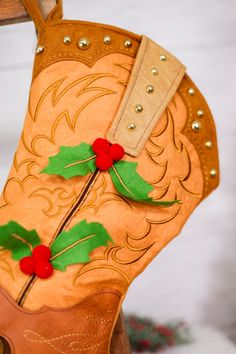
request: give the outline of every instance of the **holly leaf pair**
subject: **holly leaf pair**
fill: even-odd
[[[41,173],[45,173],[51,175],[58,175],[67,179],[78,176],[85,176],[86,174],[95,172],[97,168],[95,162],[97,157],[91,145],[82,142],[80,145],[71,147],[61,145],[59,153],[54,156],[49,157],[49,161],[48,166],[41,171]],[[180,202],[178,200],[168,201],[157,201],[152,199],[149,194],[154,188],[139,175],[137,171],[137,163],[121,160],[119,161],[114,161],[112,166],[108,170],[115,187],[120,194],[135,201],[167,207]]]
[[[90,261],[90,253],[99,246],[107,246],[112,240],[108,233],[102,224],[94,222],[92,223],[87,223],[86,220],[82,220],[79,224],[76,224],[70,231],[62,231],[54,241],[51,246],[51,259],[49,260],[54,268],[63,271],[70,265],[80,263],[86,263]],[[35,230],[29,231],[16,222],[11,220],[10,222],[0,227],[0,246],[5,249],[11,251],[12,257],[14,260],[19,261],[23,258],[32,255],[32,252],[35,247],[41,244],[40,238]]]

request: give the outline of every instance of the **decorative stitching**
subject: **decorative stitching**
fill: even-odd
[[[39,73],[47,67],[54,63],[66,60],[73,60],[81,62],[91,68],[96,62],[98,59],[102,58],[107,55],[110,55],[118,53],[120,54],[127,55],[128,55],[134,58],[136,53],[134,49],[130,48],[130,49],[125,48],[118,46],[120,47],[112,47],[113,51],[112,52],[109,48],[105,48],[105,49],[101,51],[97,51],[93,57],[84,57],[81,55],[74,52],[64,52],[49,57],[47,60],[37,67],[37,69],[34,73],[33,81],[39,74]],[[87,59],[86,58],[90,58],[90,59],[91,60]]]

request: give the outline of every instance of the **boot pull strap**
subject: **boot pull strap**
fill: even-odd
[[[62,0],[57,0],[57,2],[53,9],[50,12],[48,16],[47,20],[44,19],[44,18],[37,0],[22,0],[23,3],[27,11],[31,17],[35,25],[38,32],[41,32],[46,26],[46,21],[52,21],[50,20],[61,19],[63,14],[62,11]]]
[[[49,14],[47,20],[47,22],[52,22],[50,21],[62,19],[63,15],[63,9],[62,0],[57,0],[56,3],[56,4]]]

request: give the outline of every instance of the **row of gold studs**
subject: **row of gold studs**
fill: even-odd
[[[201,130],[202,126],[201,122],[198,120],[194,120],[196,121],[193,121],[191,126],[193,131],[197,133]],[[209,140],[205,142],[205,146],[207,149],[211,149],[213,145],[213,142],[210,140]],[[210,172],[210,176],[213,178],[217,176],[217,170],[213,168]],[[204,115],[204,111],[201,109],[200,108],[197,112],[197,116],[200,118],[202,118]],[[194,88],[189,88],[188,90],[188,94],[191,96],[193,96],[195,95],[195,91]]]
[[[155,89],[153,85],[150,84],[146,86],[146,93],[151,94],[155,91]],[[144,109],[142,105],[140,104],[136,104],[134,108],[135,112],[137,113],[141,113],[143,110]],[[158,69],[156,67],[152,67],[154,68],[151,68],[150,73],[155,76],[158,75]],[[136,128],[136,124],[132,122],[127,125],[128,129],[132,130]],[[161,60],[159,61],[166,61],[167,59],[168,58],[164,55],[160,55],[159,59]]]
[[[81,50],[87,49],[89,48],[91,43],[89,39],[87,38],[81,38],[77,41],[77,45]],[[63,39],[63,43],[66,45],[70,45],[72,43],[72,39],[69,35],[65,35]],[[104,35],[103,42],[107,45],[108,45],[112,43],[112,39],[111,36],[107,35],[105,37]],[[132,46],[132,42],[130,39],[126,39],[123,43],[125,48],[131,48]],[[45,47],[40,45],[38,45],[36,49],[36,54],[40,54],[44,51]]]

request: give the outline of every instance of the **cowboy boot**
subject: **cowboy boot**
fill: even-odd
[[[10,171],[1,195],[0,204],[0,335],[9,344],[12,353],[19,354],[27,353],[68,354],[76,352],[108,354],[112,333],[124,299],[130,284],[148,265],[151,261],[180,231],[195,208],[219,184],[219,169],[215,127],[210,110],[202,95],[186,73],[186,68],[174,56],[145,36],[140,36],[115,27],[89,22],[62,20],[62,8],[60,0],[45,21],[42,16],[35,0],[22,0],[36,25],[38,36],[28,107],[22,132]]]

